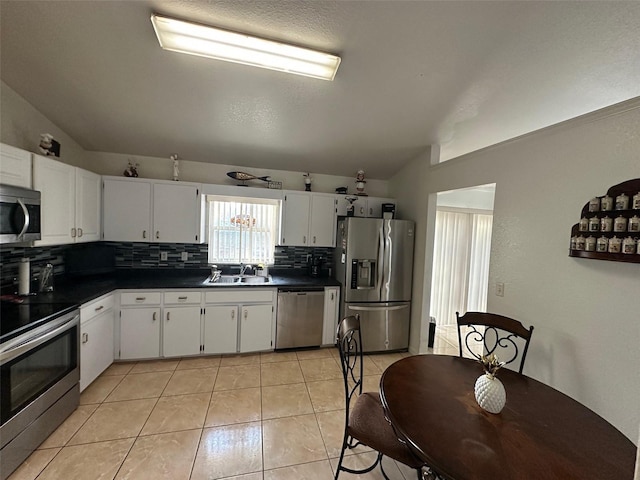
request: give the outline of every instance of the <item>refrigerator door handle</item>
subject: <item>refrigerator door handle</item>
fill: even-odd
[[[387,311],[392,311],[404,309],[409,307],[409,304],[402,304],[404,305],[385,306],[363,305],[353,306],[355,305],[350,305],[347,307],[349,310],[360,311],[378,311],[382,310]]]
[[[384,275],[384,265],[383,267],[385,247],[384,242],[384,222],[382,222],[378,231],[378,244],[377,267],[377,280],[376,285],[378,292],[378,300],[383,300],[382,291]]]

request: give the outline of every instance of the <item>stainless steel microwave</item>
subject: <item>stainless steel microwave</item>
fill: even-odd
[[[0,184],[0,243],[3,244],[28,242],[41,239],[41,192],[16,186]]]

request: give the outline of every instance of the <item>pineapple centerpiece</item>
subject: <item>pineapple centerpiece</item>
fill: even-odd
[[[505,363],[500,361],[494,353],[487,356],[483,355],[479,361],[483,366],[485,373],[476,380],[474,390],[476,400],[480,407],[489,412],[497,415],[503,408],[506,402],[506,391],[501,381],[495,376],[497,372]]]

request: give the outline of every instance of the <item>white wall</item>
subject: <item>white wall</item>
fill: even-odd
[[[76,166],[89,169],[86,154],[82,147],[7,85],[0,81],[0,103],[1,107],[0,124],[0,142],[32,152],[39,153],[38,148],[41,133],[50,133],[61,145],[61,157],[56,160]]]
[[[594,195],[603,195],[610,186],[640,176],[640,97],[630,102],[431,167],[411,184],[407,183],[408,171],[428,164],[427,159],[418,159],[390,181],[392,194],[405,184],[413,189],[413,195],[402,195],[399,207],[433,198],[435,192],[496,182],[496,188],[490,274],[490,286],[499,281],[505,284],[504,298],[489,294],[488,310],[516,318],[535,328],[524,373],[564,392],[600,414],[636,443],[640,417],[640,264],[582,259],[567,257],[571,226],[578,221],[581,208]],[[427,236],[426,255],[416,256],[415,277],[426,285],[431,273],[431,255],[433,240]],[[414,306],[414,318],[422,320],[422,338],[411,341],[425,351],[424,325],[428,320],[428,296]],[[424,206],[410,207],[422,216],[428,208]],[[428,221],[418,219],[424,226]]]
[[[227,176],[227,172],[234,171],[242,171],[258,176],[271,176],[271,180],[283,182],[282,189],[299,190],[304,190],[304,181],[303,172],[271,170],[180,160],[179,165],[179,178],[184,181],[228,185],[235,185],[239,183]],[[173,173],[173,162],[168,158],[162,158],[101,152],[91,152],[91,160],[92,170],[102,175],[122,175],[130,159],[134,163],[139,163],[138,173],[140,177],[171,180]],[[313,192],[335,193],[335,188],[344,186],[348,188],[351,195],[355,193],[355,177],[347,177],[315,174],[311,172],[312,184],[311,188]],[[379,180],[367,180],[366,191],[369,195],[387,197],[387,181]],[[258,180],[248,181],[248,185],[255,187],[266,187],[266,183]]]

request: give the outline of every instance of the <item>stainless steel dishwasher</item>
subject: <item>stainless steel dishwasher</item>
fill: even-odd
[[[319,346],[322,344],[323,321],[324,314],[324,289],[316,287],[293,287],[278,289],[278,296],[276,326],[276,349]]]

